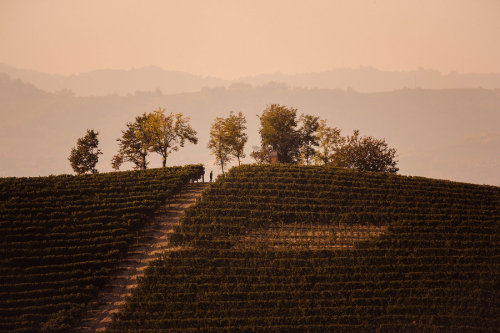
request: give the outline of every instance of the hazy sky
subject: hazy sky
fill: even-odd
[[[407,70],[421,67],[443,71],[474,72],[500,72],[500,0],[408,0],[282,1],[264,0],[237,1],[183,0],[170,1],[84,0],[80,1],[62,0],[31,1],[17,0],[0,0],[0,61],[19,67],[52,73],[73,74],[101,68],[124,69],[154,65],[168,69],[232,79],[242,76],[273,72],[295,73],[325,70],[342,67],[372,66],[383,70]]]

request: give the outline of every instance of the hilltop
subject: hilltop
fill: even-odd
[[[334,168],[286,165],[270,166],[247,165],[235,168],[205,191],[197,205],[188,210],[181,224],[171,236],[172,248],[146,270],[145,275],[109,328],[108,332],[191,331],[199,330],[226,331],[329,331],[480,332],[496,330],[500,326],[498,300],[500,213],[500,188],[437,180]]]

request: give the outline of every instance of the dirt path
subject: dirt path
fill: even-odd
[[[111,320],[111,314],[117,312],[121,306],[125,301],[125,297],[130,295],[132,289],[136,287],[137,283],[137,277],[143,275],[143,272],[148,265],[150,261],[155,259],[159,253],[163,252],[168,246],[168,236],[173,230],[174,225],[179,224],[179,219],[183,214],[185,209],[195,203],[197,198],[201,195],[202,190],[206,188],[206,184],[189,184],[183,189],[179,195],[172,199],[170,205],[166,204],[158,211],[156,216],[148,231],[137,238],[129,250],[128,257],[123,260],[118,269],[115,275],[110,282],[98,296],[97,300],[89,304],[90,309],[80,325],[76,330],[78,332],[100,332],[104,331],[106,326]]]

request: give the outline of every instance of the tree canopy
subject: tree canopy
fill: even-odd
[[[279,161],[283,163],[295,163],[299,157],[299,151],[301,144],[301,136],[300,132],[297,128],[297,109],[277,104],[270,104],[263,112],[259,118],[261,125],[259,132],[261,136],[261,147],[253,152],[251,156],[258,160],[266,161],[269,160],[268,152],[277,151]]]
[[[227,134],[228,143],[231,148],[231,153],[238,161],[238,165],[242,164],[240,159],[245,157],[244,148],[248,138],[247,134],[244,131],[247,129],[246,124],[246,119],[242,113],[234,114],[231,110],[229,117],[225,119],[225,127]]]
[[[135,122],[126,124],[127,128],[126,130],[122,131],[122,137],[116,140],[119,142],[119,152],[112,158],[112,167],[117,171],[123,162],[130,162],[134,164],[134,169],[146,169],[148,164],[146,158],[149,153],[150,142],[151,140],[146,129],[148,116],[145,112],[143,115],[135,117]]]
[[[191,126],[189,123],[189,117],[185,116],[181,113],[170,113],[169,115],[165,115],[165,109],[159,108],[159,109],[147,115],[146,126],[146,130],[139,133],[140,138],[143,134],[149,141],[149,147],[150,151],[158,153],[162,156],[162,166],[166,168],[166,162],[167,158],[172,151],[177,151],[180,147],[184,147],[186,141],[196,144],[198,143],[197,133]]]
[[[355,130],[352,136],[348,136],[346,139],[346,144],[343,145],[338,152],[335,161],[337,166],[370,171],[379,171],[383,172],[396,173],[399,169],[397,166],[396,153],[396,149],[387,147],[388,146],[384,139],[377,139],[371,136],[365,137],[359,137],[359,130]]]
[[[78,174],[83,174],[90,171],[93,174],[99,172],[95,167],[98,162],[99,156],[102,152],[98,147],[99,143],[98,136],[99,133],[93,130],[86,129],[88,130],[85,136],[78,139],[76,147],[72,148],[70,155],[68,159],[74,171]]]
[[[211,126],[210,133],[210,139],[207,146],[215,157],[217,165],[221,166],[222,173],[224,174],[224,166],[231,161],[233,157],[231,153],[232,149],[230,142],[229,136],[226,128],[226,124],[225,119],[221,117],[217,117],[214,122]]]
[[[251,155],[258,163],[270,163],[270,152],[277,151],[279,163],[298,163],[309,164],[313,162],[318,164],[329,165],[372,171],[380,171],[394,173],[398,171],[395,149],[388,146],[384,139],[380,140],[373,137],[360,137],[357,129],[352,136],[342,137],[340,128],[326,126],[326,121],[312,115],[302,114],[297,122],[297,109],[277,104],[272,104],[265,109],[259,118],[261,125],[259,132],[261,136],[261,147],[255,147]],[[302,126],[297,129],[298,124]]]
[[[246,128],[246,120],[242,113],[235,114],[231,111],[230,114],[227,118],[217,117],[211,127],[208,147],[216,158],[217,164],[221,166],[222,172],[224,175],[224,166],[231,161],[233,157],[237,158],[239,165],[240,163],[240,158],[245,157],[244,150],[245,145],[248,139],[247,135],[244,131]]]
[[[335,127],[333,128],[326,126],[326,120],[319,120],[319,125],[317,129],[318,148],[315,152],[314,159],[318,164],[328,165],[334,163],[334,159],[337,153],[344,144],[346,139],[341,136],[341,130]]]
[[[167,158],[172,151],[177,151],[180,147],[184,147],[186,140],[195,144],[199,141],[196,136],[197,132],[193,129],[189,123],[189,118],[180,113],[165,115],[165,110],[160,108],[152,113],[146,113],[136,118],[134,123],[127,123],[127,129],[122,132],[122,138],[117,139],[120,148],[118,154],[113,157],[112,162],[112,167],[118,169],[123,162],[131,162],[135,165],[134,169],[146,169],[148,164],[146,160],[147,155],[151,152],[159,153],[162,157],[162,166],[165,167]]]
[[[300,151],[300,160],[308,165],[313,157],[316,153],[316,148],[319,144],[319,138],[316,133],[319,127],[319,117],[315,116],[302,114],[300,117],[300,121],[302,125],[300,129],[300,137],[301,143],[299,151]]]
[[[394,173],[398,171],[395,148],[390,148],[384,139],[377,139],[371,136],[361,137],[357,129],[352,136],[342,137],[340,128],[327,126],[327,122],[317,116],[302,114],[297,119],[297,109],[279,104],[271,104],[266,107],[258,117],[260,121],[259,131],[261,140],[260,144],[250,155],[259,163],[270,163],[271,152],[276,151],[279,163],[302,163],[307,165],[311,163],[373,171]],[[113,168],[118,169],[123,162],[132,162],[136,169],[145,169],[148,164],[146,158],[151,151],[162,155],[162,166],[166,166],[167,157],[173,152],[184,146],[186,141],[198,143],[197,133],[189,123],[189,118],[180,113],[165,114],[165,109],[160,108],[152,112],[137,116],[134,123],[127,123],[127,129],[122,132],[122,137],[118,139],[120,150],[112,159]],[[246,119],[241,112],[235,113],[231,111],[228,117],[217,117],[210,127],[210,137],[207,146],[224,172],[227,165],[236,157],[239,165],[245,156],[244,148],[248,140],[246,123]]]

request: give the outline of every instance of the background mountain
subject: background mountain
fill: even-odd
[[[241,78],[239,81],[245,82],[254,85],[263,85],[269,82],[281,82],[286,83],[291,86],[300,87],[320,88],[331,89],[353,89],[359,92],[372,92],[389,91],[407,88],[442,89],[481,88],[491,89],[500,88],[500,73],[461,73],[453,72],[445,74],[435,70],[420,69],[409,71],[384,71],[369,67],[354,68],[356,69],[342,68],[328,71],[312,73],[306,73],[291,75],[278,73],[261,75]]]
[[[207,170],[217,170],[207,148],[210,124],[216,116],[226,116],[230,110],[243,112],[247,116],[249,141],[246,150],[247,155],[259,141],[257,116],[268,104],[279,103],[298,108],[300,112],[318,115],[328,120],[329,125],[341,128],[344,135],[351,134],[353,129],[359,129],[362,135],[371,135],[381,138],[385,137],[389,145],[398,149],[400,174],[424,176],[483,184],[500,185],[500,110],[500,89],[453,89],[441,90],[403,89],[390,92],[370,93],[328,89],[293,88],[283,84],[272,84],[256,87],[241,83],[219,88],[205,88],[197,92],[175,94],[147,93],[143,92],[124,96],[113,95],[80,97],[67,93],[54,94],[45,92],[29,84],[0,75],[0,176],[35,176],[72,172],[67,158],[78,137],[84,136],[87,127],[99,131],[101,147],[104,152],[97,167],[101,171],[111,171],[110,159],[118,150],[116,141],[127,122],[134,120],[135,116],[163,107],[169,112],[182,112],[191,117],[191,123],[198,132],[199,145],[188,145],[168,158],[167,164],[205,163]],[[151,158],[150,168],[162,165],[159,158]],[[247,157],[244,162],[253,162]]]
[[[354,69],[338,69],[321,72],[291,75],[278,73],[244,77],[231,81],[210,77],[203,77],[177,71],[168,71],[161,68],[152,66],[128,70],[98,70],[70,76],[48,74],[30,70],[20,69],[0,63],[0,73],[8,74],[12,79],[20,79],[25,82],[33,84],[39,88],[48,92],[57,92],[70,90],[79,96],[100,96],[112,94],[124,95],[133,94],[138,91],[158,91],[165,94],[173,94],[198,91],[205,87],[227,87],[232,83],[239,82],[259,86],[266,85],[270,82],[284,83],[292,87],[355,90],[359,92],[376,92],[397,90],[406,88],[443,89],[479,88],[492,89],[500,88],[500,73],[475,74],[471,73],[453,73],[443,74],[438,71],[422,69],[396,72],[384,71],[369,67],[362,67]]]
[[[69,76],[48,74],[30,70],[20,69],[4,64],[0,63],[0,73],[8,74],[12,79],[20,79],[25,82],[31,83],[43,90],[50,92],[56,92],[69,90],[80,96],[85,96],[106,95],[113,94],[124,95],[138,91],[155,91],[159,90],[168,93],[175,93],[197,91],[206,86],[228,86],[228,82],[218,78],[197,76],[182,72],[176,71],[167,71],[153,66],[136,69],[126,70],[112,70],[108,69],[100,70]]]

